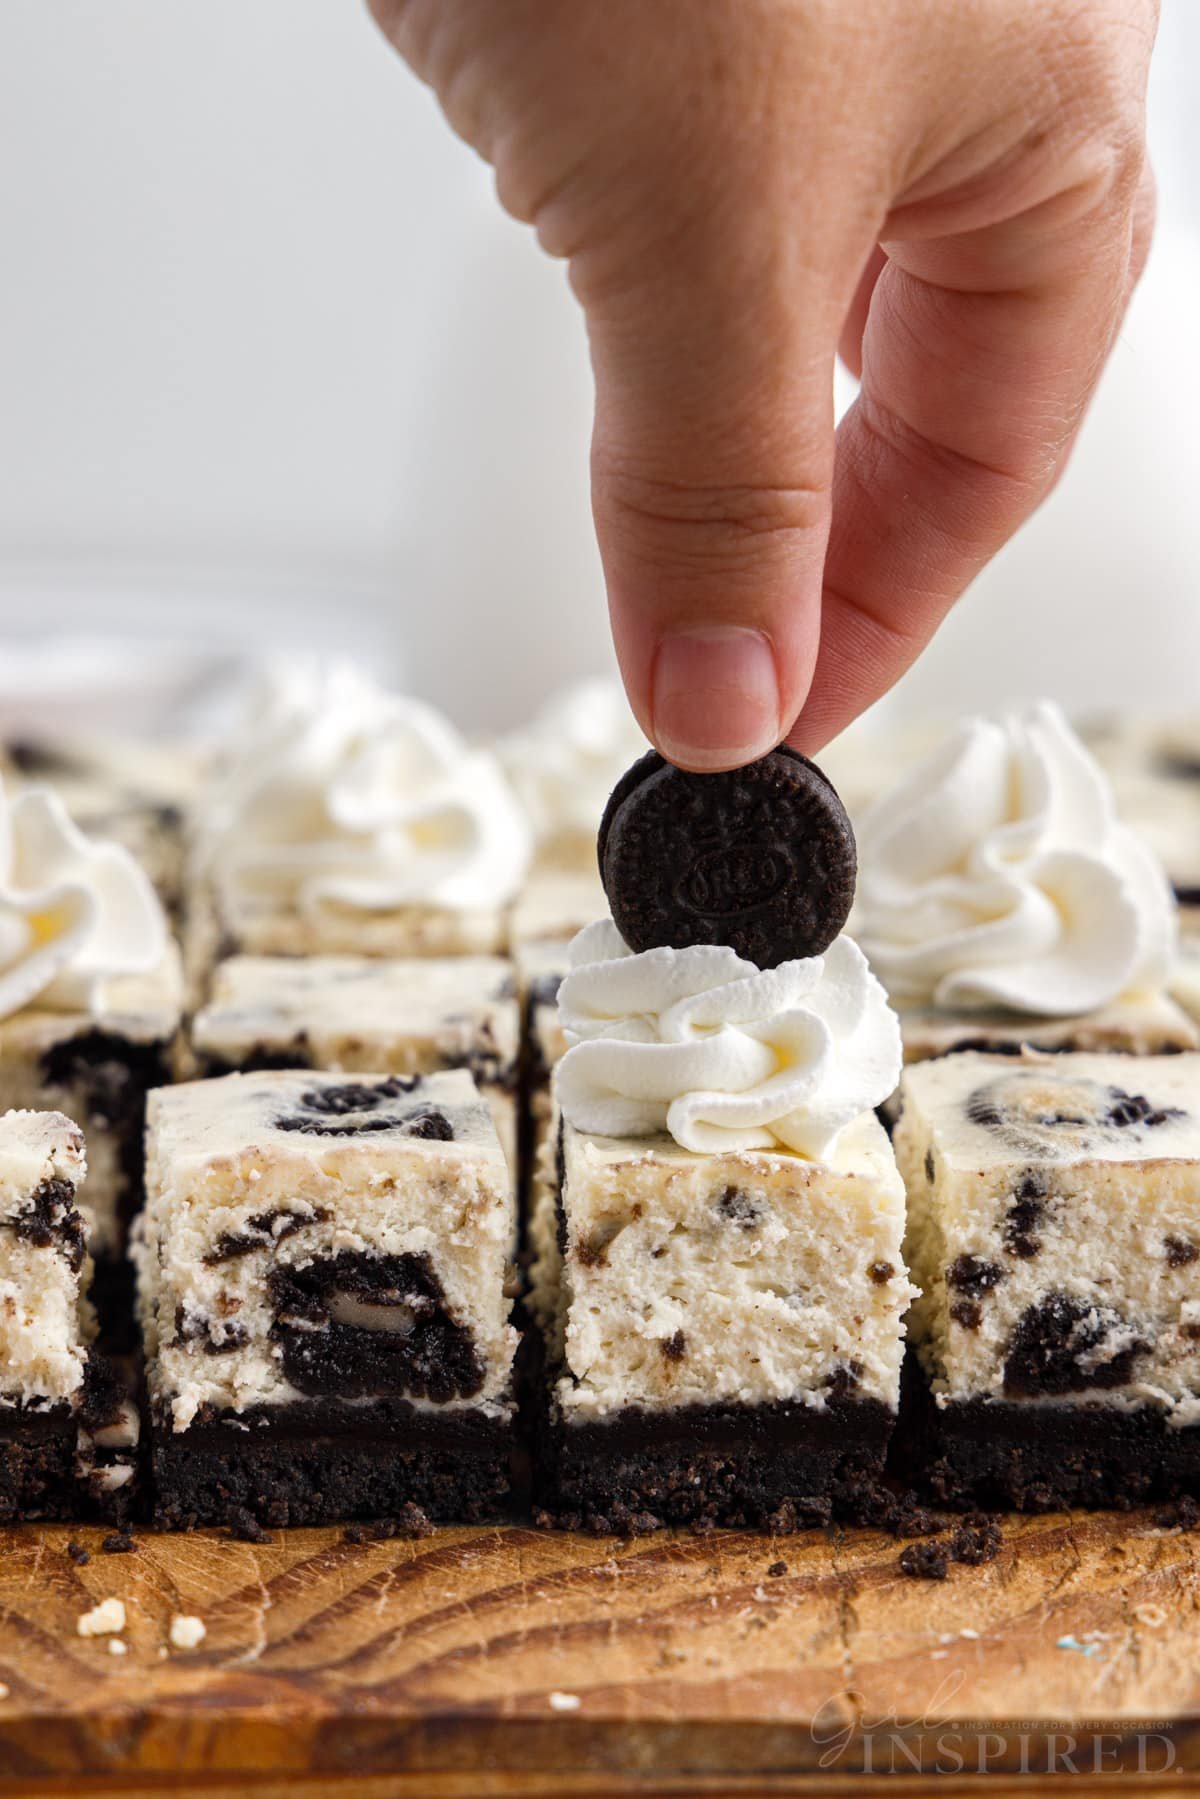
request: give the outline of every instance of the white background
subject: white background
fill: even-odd
[[[481,729],[516,722],[559,680],[610,665],[606,621],[588,510],[586,460],[591,391],[582,328],[563,275],[495,205],[489,173],[449,134],[432,101],[390,53],[355,0],[4,0],[0,28],[0,603],[8,686],[46,668],[47,631],[66,672],[78,633],[134,635],[219,649],[254,643],[355,648]],[[1162,196],[1162,229],[1149,276],[1070,473],[1057,498],[987,574],[896,699],[900,710],[961,709],[1042,691],[1076,703],[1184,704],[1200,693],[1200,3],[1166,0],[1151,115]]]

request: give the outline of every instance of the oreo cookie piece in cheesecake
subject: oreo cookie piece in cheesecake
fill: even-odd
[[[896,1439],[909,1458],[903,1471],[925,1479],[941,1502],[1027,1508],[1124,1504],[1200,1486],[1200,1054],[1140,1058],[1081,1054],[1047,1057],[1028,1053],[1012,1058],[965,1052],[907,1070],[895,1147],[907,1189],[909,1218],[906,1252],[921,1291],[909,1323],[915,1358],[910,1424]]]
[[[515,1335],[509,1319],[515,1208],[512,1185],[489,1109],[465,1069],[428,1075],[346,1075],[293,1071],[235,1074],[158,1091],[148,1107],[147,1203],[135,1246],[150,1401],[155,1514],[167,1528],[226,1522],[248,1514],[263,1524],[299,1524],[391,1515],[410,1503],[439,1520],[472,1522],[496,1516],[509,1496]]]
[[[203,1073],[287,1067],[410,1075],[457,1067],[467,1067],[487,1101],[511,1165],[515,1167],[519,1013],[512,963],[497,957],[386,959],[326,956],[299,958],[239,956],[218,965],[209,1002],[194,1018],[190,1040]]]
[[[21,1110],[0,1115],[0,1520],[68,1518],[90,1512],[119,1517],[132,1498],[138,1433],[136,1413],[94,1349],[95,1322],[86,1293],[91,1271],[85,1222],[75,1200],[86,1173],[83,1132],[61,1113]]]
[[[144,1107],[148,1091],[170,1080],[181,1012],[181,978],[177,950],[169,944],[161,964],[152,973],[109,980],[88,1010],[33,1003],[0,1018],[0,1108],[60,1109],[81,1123],[87,1137],[89,1176],[79,1201],[96,1267],[94,1297],[104,1326],[120,1338],[129,1304],[125,1247],[128,1224],[142,1199]]]

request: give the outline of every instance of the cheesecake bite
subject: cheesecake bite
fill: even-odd
[[[519,1015],[512,963],[497,957],[378,959],[351,957],[274,958],[242,956],[222,962],[215,973],[210,1001],[194,1018],[190,1041],[203,1073],[213,1074],[281,1067],[412,1075],[463,1067],[471,1073],[489,1105],[511,1166],[515,1166]]]
[[[110,981],[101,999],[86,1010],[30,1004],[0,1019],[0,1107],[31,1109],[60,1108],[82,1123],[88,1142],[89,1179],[80,1201],[97,1270],[100,1307],[122,1289],[127,1225],[141,1203],[143,1164],[143,1116],[147,1092],[171,1079],[171,1064],[181,1016],[181,978],[176,953],[169,946],[160,967],[149,974]]]
[[[897,1411],[904,1314],[911,1294],[903,1259],[904,1192],[888,1140],[872,1109],[893,1087],[901,1064],[897,1023],[857,947],[838,937],[824,954],[760,968],[727,946],[704,944],[631,953],[611,921],[600,921],[575,940],[557,1001],[566,1049],[554,1072],[554,1103],[562,1112],[555,1157],[543,1154],[534,1188],[530,1306],[545,1345],[541,1416],[535,1456],[535,1499],[548,1521],[597,1529],[645,1529],[664,1524],[786,1529],[869,1510]]]
[[[836,1151],[823,1161],[766,1151],[695,1154],[666,1137],[614,1140],[563,1127],[557,1178],[542,1185],[535,1210],[531,1304],[546,1343],[546,1398],[536,1464],[538,1504],[557,1522],[614,1530],[663,1522],[786,1529],[856,1512],[874,1487],[896,1417],[905,1310],[911,1293],[902,1256],[903,1191],[884,1130],[868,1113],[841,1134]]]
[[[91,1272],[85,1221],[76,1199],[87,1172],[83,1134],[71,1120],[57,1112],[9,1111],[0,1116],[0,1520],[71,1517],[98,1511],[117,1516],[131,1497],[138,1432],[136,1414],[94,1348],[95,1321],[86,1293]]]
[[[392,1515],[409,1503],[438,1519],[467,1522],[493,1517],[509,1497],[515,1335],[509,1319],[516,1202],[489,1108],[466,1071],[347,1077],[299,1070],[237,1074],[160,1090],[148,1107],[147,1201],[135,1249],[150,1401],[155,1512],[172,1529],[249,1515],[264,1526]]]
[[[965,1052],[906,1071],[895,1147],[908,1198],[907,1257],[921,1292],[909,1319],[914,1361],[909,1426],[897,1435],[907,1472],[927,1481],[940,1502],[1027,1507],[1124,1504],[1196,1487],[1200,1473],[1200,1055],[1130,1058],[1076,1053],[1046,1057],[1027,1052],[1015,1058]]]
[[[28,787],[12,797],[0,786],[0,921],[4,924],[0,972],[0,1108],[63,1110],[85,1128],[89,1153],[89,1182],[80,1203],[97,1266],[96,1300],[106,1321],[129,1311],[124,1253],[127,1222],[141,1201],[144,1094],[170,1076],[181,1016],[182,980],[179,955],[154,888],[143,869],[121,844],[91,840],[70,817],[58,795],[46,787]]]
[[[258,701],[206,798],[198,826],[189,963],[196,968],[231,953],[302,956],[354,954],[378,957],[500,954],[507,945],[508,910],[525,874],[530,849],[528,825],[493,755],[468,745],[445,717],[409,697],[386,693],[348,665],[304,665],[283,669]]]

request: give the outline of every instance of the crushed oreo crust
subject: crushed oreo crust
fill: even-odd
[[[898,1564],[901,1572],[910,1578],[943,1581],[947,1579],[950,1558],[946,1547],[938,1541],[927,1540],[909,1544],[899,1553]]]
[[[240,1509],[230,1514],[226,1532],[227,1536],[233,1540],[259,1545],[271,1545],[274,1540],[272,1536],[248,1510]]]
[[[394,1518],[383,1519],[361,1524],[349,1524],[343,1530],[343,1541],[358,1545],[367,1543],[388,1541],[397,1538],[419,1539],[433,1535],[435,1527],[421,1507],[410,1502],[404,1506]]]
[[[947,1578],[950,1563],[957,1563],[968,1566],[980,1566],[995,1559],[1003,1545],[1001,1523],[995,1516],[981,1512],[971,1512],[946,1537],[934,1541],[927,1533],[925,1541],[907,1545],[898,1558],[900,1569],[907,1577],[941,1581]],[[944,1528],[935,1524],[932,1529]]]

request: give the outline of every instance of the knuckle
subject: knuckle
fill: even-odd
[[[826,529],[829,509],[829,489],[818,485],[757,483],[753,485],[689,483],[609,472],[598,483],[598,501],[610,525],[620,530],[626,541],[632,540],[644,559],[668,559],[673,566],[731,566],[757,559],[766,548]]]

